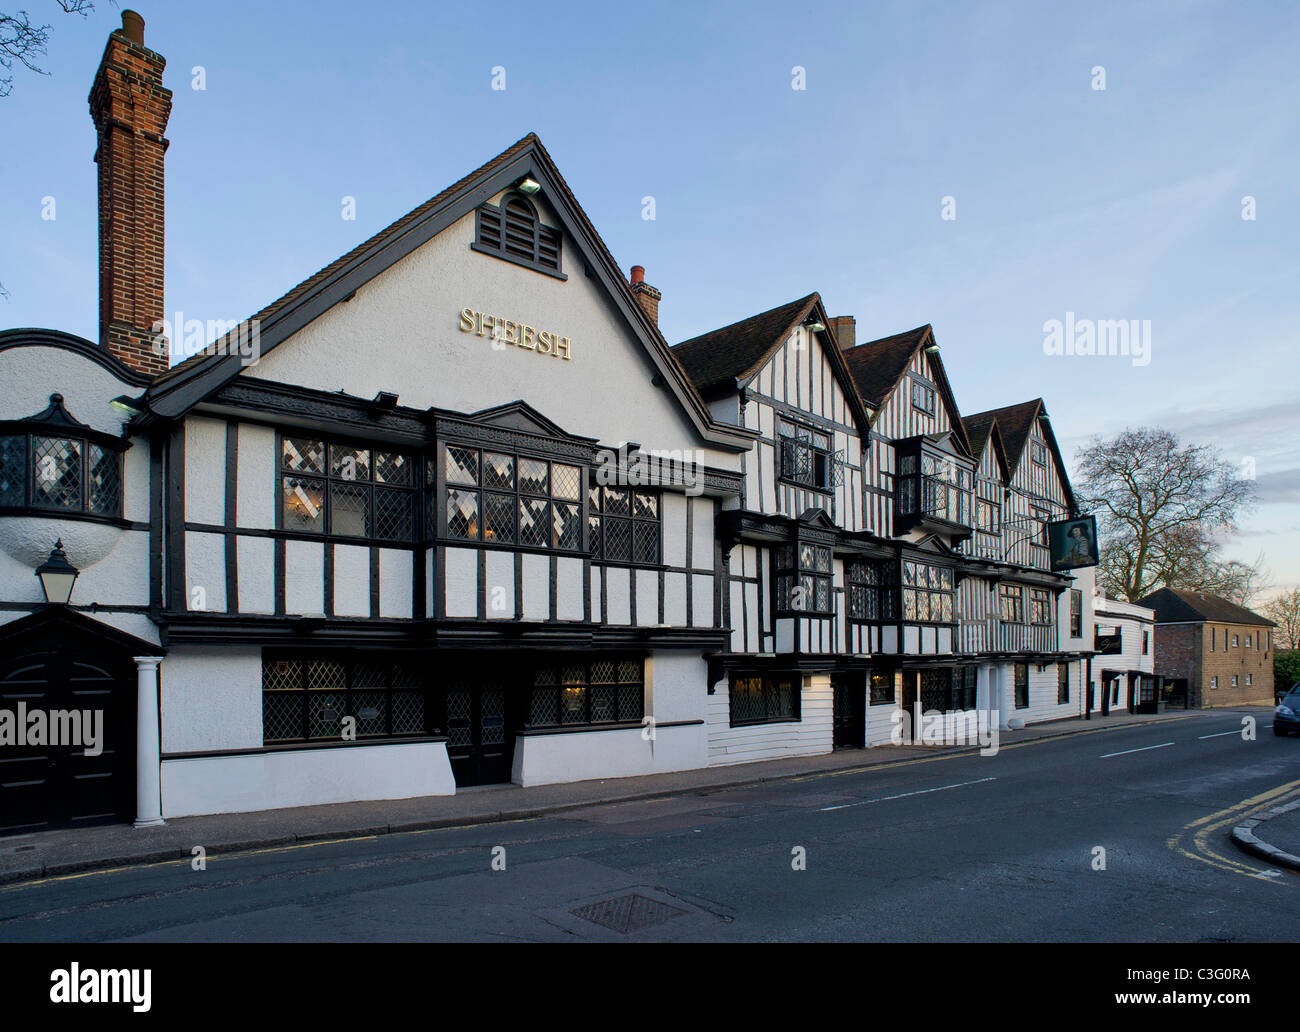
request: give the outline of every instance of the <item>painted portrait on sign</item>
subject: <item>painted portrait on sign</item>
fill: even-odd
[[[1098,564],[1099,559],[1095,518],[1090,515],[1048,523],[1048,539],[1052,570],[1057,571],[1094,566]]]

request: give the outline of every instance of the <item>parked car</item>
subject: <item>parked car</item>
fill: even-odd
[[[1300,683],[1297,683],[1280,701],[1275,710],[1273,726],[1275,735],[1281,736],[1300,731]]]

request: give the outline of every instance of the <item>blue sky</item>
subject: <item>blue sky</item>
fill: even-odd
[[[677,341],[818,289],[832,312],[856,315],[861,340],[932,322],[963,412],[1044,396],[1067,458],[1089,435],[1154,423],[1220,448],[1235,461],[1253,458],[1261,502],[1230,549],[1244,559],[1263,553],[1278,586],[1300,584],[1300,426],[1294,380],[1300,341],[1294,312],[1300,293],[1300,8],[1286,3],[996,3],[400,4],[139,2],[148,45],[168,58],[167,83],[175,92],[167,160],[167,309],[206,319],[240,319],[526,134],[536,130],[623,268],[640,263],[663,294],[661,327]],[[0,326],[45,325],[95,337],[97,304],[94,136],[85,99],[108,32],[120,22],[120,8],[105,0],[88,20],[64,15],[48,0],[23,4],[54,30],[45,78],[17,71],[13,95],[0,101],[0,270]],[[1150,321],[1151,359],[1044,355],[1044,322],[1076,319]],[[356,221],[340,218],[342,196],[356,197]],[[505,67],[506,90],[492,90],[493,67]],[[44,197],[56,198],[56,219],[40,218]],[[795,66],[805,68],[806,90],[791,89]],[[206,90],[192,90],[193,67],[203,66]],[[643,197],[654,196],[656,219],[642,219]],[[941,219],[944,197],[954,198],[956,219]],[[1254,197],[1256,219],[1241,218],[1245,196]],[[1105,90],[1094,90],[1094,67],[1105,68]]]

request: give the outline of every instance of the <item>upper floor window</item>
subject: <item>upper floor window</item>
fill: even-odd
[[[1031,460],[1035,466],[1046,466],[1046,449],[1044,444],[1034,439],[1031,443]]]
[[[592,486],[589,491],[589,508],[590,546],[593,558],[616,562],[632,562],[642,565],[652,565],[660,563],[660,498],[659,494],[618,486]]]
[[[1082,636],[1082,591],[1078,589],[1071,589],[1070,596],[1070,636],[1077,638]]]
[[[1247,633],[1244,637],[1244,647],[1248,649],[1252,647],[1252,635]]]
[[[498,544],[575,551],[582,549],[582,467],[517,454],[448,444],[444,450],[440,525],[442,537]]]
[[[832,555],[829,547],[800,541],[797,545],[785,545],[777,552],[776,609],[783,612],[800,612],[825,615],[832,612],[831,589]]]
[[[500,207],[485,203],[477,209],[475,240],[471,246],[475,250],[495,256],[559,278],[565,278],[561,266],[562,232],[542,223],[532,202],[520,194],[511,194]]]
[[[1030,506],[1031,523],[1033,534],[1031,540],[1033,544],[1045,548],[1049,546],[1048,523],[1051,518],[1050,510],[1037,506]]]
[[[999,589],[1000,603],[1000,614],[1002,622],[1024,624],[1024,602],[1023,589],[1020,585],[1010,584],[1002,584]]]
[[[61,395],[53,394],[48,408],[29,419],[0,423],[0,509],[44,510],[120,517],[122,510],[122,453],[129,443],[75,421],[63,406]]]
[[[1216,647],[1217,629],[1212,627],[1211,630],[1211,647],[1210,651],[1217,651]]]
[[[1031,588],[1030,592],[1031,598],[1031,623],[1037,625],[1045,625],[1051,623],[1052,601],[1052,595],[1049,590],[1040,588]]]
[[[875,621],[897,620],[899,607],[896,565],[892,560],[859,559],[846,563],[847,601],[847,614],[852,619]]]
[[[963,526],[970,526],[972,521],[972,473],[949,456],[915,449],[901,452],[898,458],[898,484],[896,494],[897,509],[900,515],[940,520]]]
[[[1239,635],[1232,635],[1232,647],[1239,647]]]
[[[936,394],[934,388],[918,380],[913,380],[911,387],[911,400],[914,408],[930,414],[934,414],[936,403]]]
[[[829,433],[783,419],[778,419],[777,428],[781,479],[817,490],[829,491],[836,485],[839,475],[837,456],[832,452]]]
[[[934,566],[905,559],[902,565],[902,598],[903,618],[910,622],[950,623],[954,621],[954,577],[952,568]]]
[[[975,506],[976,526],[980,531],[993,534],[999,533],[1000,527],[1000,506],[996,503],[978,499]]]
[[[1148,631],[1143,631],[1142,646],[1142,654],[1145,655],[1149,654],[1149,638],[1150,636]]]
[[[381,445],[374,447],[316,438],[281,436],[280,505],[281,529],[307,533],[340,535],[387,541],[410,542],[415,536],[416,467],[412,456]]]

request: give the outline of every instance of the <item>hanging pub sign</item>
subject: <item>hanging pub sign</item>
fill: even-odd
[[[1047,523],[1051,570],[1056,571],[1095,566],[1099,564],[1099,557],[1095,516],[1088,515]]]

